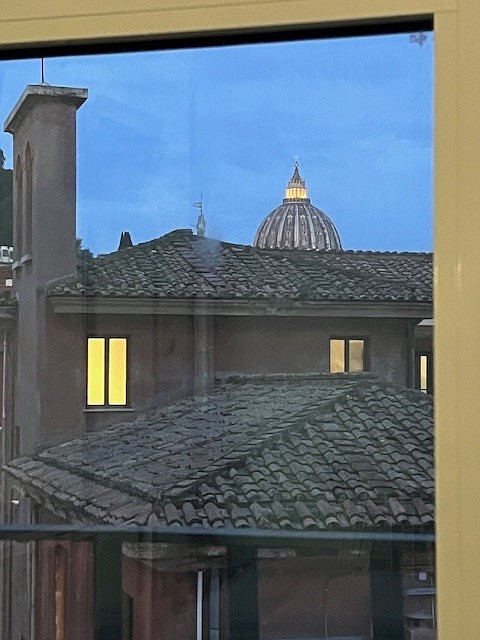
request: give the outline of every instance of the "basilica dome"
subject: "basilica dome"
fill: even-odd
[[[253,245],[260,248],[277,249],[327,250],[342,250],[340,239],[337,230],[326,214],[311,204],[305,182],[300,175],[297,162],[295,163],[294,172],[287,186],[283,203],[269,214],[265,218],[260,225],[255,236]]]

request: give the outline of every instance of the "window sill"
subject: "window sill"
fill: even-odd
[[[128,407],[117,407],[111,406],[113,407],[98,406],[100,407],[89,407],[84,409],[84,413],[111,413],[120,412],[131,413],[135,412],[135,409]]]

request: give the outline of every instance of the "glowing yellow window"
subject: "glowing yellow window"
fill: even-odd
[[[330,373],[359,372],[366,370],[366,359],[365,340],[361,339],[330,339]]]
[[[341,373],[345,372],[345,341],[343,340],[335,339],[330,341],[330,373]]]
[[[108,338],[90,337],[87,344],[87,406],[119,406],[127,404],[127,338]]]

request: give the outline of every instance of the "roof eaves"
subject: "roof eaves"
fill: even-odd
[[[49,296],[53,309],[57,313],[100,313],[111,314],[196,315],[270,316],[345,317],[417,318],[421,319],[433,317],[432,301],[384,300],[369,301],[347,300],[326,300],[322,301],[274,298],[249,298],[245,299],[231,298],[181,298],[106,296],[88,296],[54,293]]]

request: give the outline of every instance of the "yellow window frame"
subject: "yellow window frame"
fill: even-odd
[[[436,359],[435,382],[437,493],[437,544],[440,640],[470,640],[478,635],[477,604],[480,599],[480,555],[478,551],[480,524],[480,485],[478,478],[480,451],[480,397],[477,386],[480,340],[474,339],[478,332],[480,272],[476,265],[480,238],[480,226],[477,221],[480,198],[480,182],[477,169],[480,152],[480,126],[478,115],[480,100],[480,74],[477,69],[480,58],[480,3],[476,0],[202,0],[124,0],[120,9],[117,0],[82,0],[78,3],[66,3],[61,0],[25,1],[3,0],[0,20],[0,46],[8,57],[8,50],[62,43],[75,44],[127,39],[133,41],[148,38],[183,38],[203,34],[237,34],[242,31],[282,30],[308,26],[325,28],[400,21],[414,17],[433,16],[435,35],[435,340]]]

